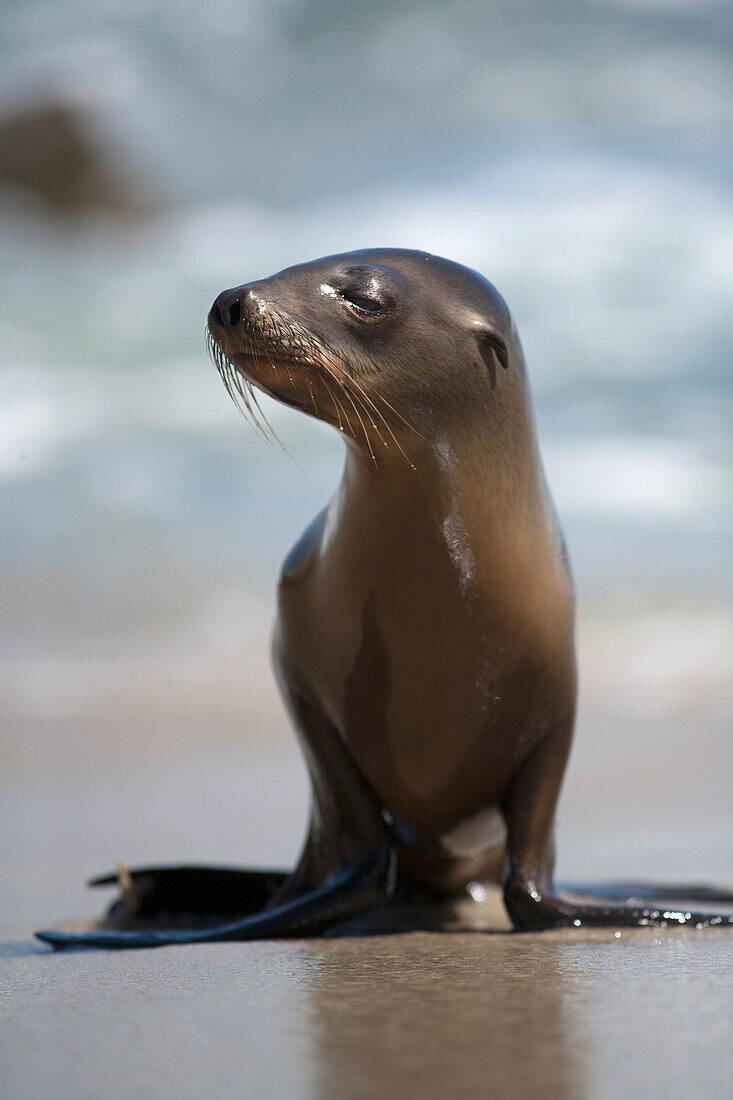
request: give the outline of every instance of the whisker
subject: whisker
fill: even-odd
[[[260,433],[269,445],[273,441],[280,442],[259,405],[254,389],[250,380],[232,366],[234,372],[237,389],[242,395],[252,416],[253,421]],[[248,338],[250,345],[250,350],[256,362],[256,354],[254,346],[245,329],[243,329],[239,344],[239,351],[244,352],[244,340]],[[267,429],[261,423],[260,416]]]
[[[401,448],[389,425],[383,416],[373,403],[369,397],[361,387],[357,387],[356,394],[365,413],[371,419],[373,413],[380,417],[397,446],[401,451]],[[381,442],[385,447],[390,446],[382,434],[377,424],[372,423],[372,426],[376,432]],[[355,383],[351,380],[348,375],[344,375],[342,384],[347,388]]]
[[[381,420],[402,456],[408,464],[412,465],[411,461],[399,441],[387,419],[375,403],[369,394],[357,383],[355,379],[349,379],[349,383],[357,386],[359,391],[362,395],[362,399],[367,402],[374,412]],[[383,442],[387,445],[378,431],[378,433]]]
[[[314,415],[320,418],[317,395],[308,372],[310,363],[320,368],[319,377],[331,400],[340,431],[344,431],[344,423],[352,438],[356,438],[350,416],[344,403],[337,395],[338,390],[353,411],[366,447],[375,466],[379,465],[373,444],[372,431],[385,449],[393,444],[408,464],[413,465],[386,414],[391,414],[422,439],[422,434],[376,389],[372,395],[351,372],[337,351],[297,324],[281,323],[279,318],[271,318],[271,325],[277,338],[289,352],[294,365],[282,364],[287,369],[291,386],[298,392],[292,369],[304,367],[302,376],[308,391]],[[206,326],[207,347],[228,393],[239,410],[269,445],[274,441],[293,459],[291,452],[277,434],[260,403],[252,381],[237,369]],[[272,358],[267,339],[254,341],[246,323],[239,338],[239,352],[244,352],[246,342],[248,354],[258,368],[268,366],[275,373],[278,368]]]
[[[244,378],[215,340],[207,327],[206,340],[209,353],[229,395],[238,410],[269,446],[275,440],[285,452],[289,454],[287,447],[278,437],[261,408],[248,379]],[[267,426],[270,434],[264,429],[257,416],[255,407]]]
[[[337,379],[326,369],[322,380],[327,389],[336,408],[339,429],[342,433],[344,430],[341,417],[343,415],[350,432],[354,432],[346,412],[326,381],[326,375],[331,378],[340,385]]]
[[[345,386],[342,383],[342,391],[346,397],[350,400],[355,412],[361,426],[368,449],[373,462],[377,466],[377,462],[371,442],[371,437],[369,436],[358,408],[353,397]]]
[[[337,369],[345,387],[347,383],[355,387],[361,395],[363,401],[368,403],[384,425],[398,449],[406,461],[412,466],[412,462],[405,452],[383,412],[378,407],[373,399],[364,389],[355,377],[345,370],[338,360],[340,359],[329,346],[328,351],[332,366]],[[420,439],[426,438],[411,425],[399,411],[395,409],[383,395],[376,390],[374,396],[378,399],[403,422],[408,429],[416,434]],[[386,446],[386,442],[374,424],[381,440]]]
[[[395,409],[379,391],[374,391],[374,396],[378,399],[392,412],[399,418],[406,427],[420,438],[426,441],[426,437],[421,434],[413,425],[411,425],[399,411]],[[368,399],[382,419],[385,425],[388,428],[399,448],[399,444],[388,422],[381,411],[377,408],[372,399],[363,389],[355,378],[349,376],[351,381],[358,386],[361,391]]]
[[[303,375],[308,388],[309,394],[316,418],[319,418],[319,412],[314,390],[307,372]]]
[[[247,384],[251,400],[268,431],[272,440],[277,441],[285,449],[284,445],[280,440],[260,404],[258,396],[252,383],[248,381]]]
[[[339,366],[334,364],[340,372],[338,376],[331,371],[331,376],[337,378],[343,389],[347,390],[349,384],[356,386],[357,392],[360,396],[360,400],[365,413],[369,419],[369,411],[366,402],[371,406],[374,413],[381,419],[404,458],[409,462],[408,458],[383,414],[376,406],[364,389]],[[384,438],[376,424],[372,424],[382,444],[387,448],[388,444]]]

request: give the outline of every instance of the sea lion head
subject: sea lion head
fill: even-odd
[[[375,454],[412,430],[428,439],[444,432],[449,421],[465,424],[490,415],[512,375],[523,375],[521,348],[505,301],[488,280],[464,266],[423,252],[381,248],[342,254],[287,268],[274,276],[221,292],[207,317],[210,346],[228,390],[249,408],[257,401],[251,386],[341,429],[349,440]]]

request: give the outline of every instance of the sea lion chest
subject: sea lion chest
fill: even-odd
[[[514,769],[540,735],[557,704],[558,670],[532,612],[504,593],[528,590],[515,584],[513,557],[501,562],[496,538],[489,542],[437,493],[400,502],[363,499],[347,485],[310,527],[285,561],[280,585],[276,660],[317,702],[337,730],[385,807],[423,833],[438,836],[487,805],[498,804]]]

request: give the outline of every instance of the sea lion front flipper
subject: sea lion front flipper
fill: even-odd
[[[504,890],[505,902],[516,931],[539,931],[563,927],[660,927],[681,926],[699,929],[718,926],[733,927],[733,913],[698,912],[673,903],[641,902],[633,906],[579,904],[558,896],[552,888],[538,890],[536,884],[520,886],[514,884]]]
[[[88,884],[93,887],[118,886],[120,894],[107,911],[104,920],[105,927],[132,928],[139,922],[157,921],[165,926],[166,917],[194,921],[218,919],[236,920],[262,910],[287,877],[287,872],[262,869],[253,870],[187,865],[129,869],[121,863],[115,873],[94,878]]]
[[[733,926],[733,914],[692,911],[685,906],[657,904],[641,901],[634,905],[587,904],[560,897],[552,882],[553,860],[552,830],[556,806],[572,735],[572,719],[568,719],[544,737],[521,764],[510,786],[504,805],[504,813],[507,825],[507,873],[504,885],[504,902],[515,929],[519,931],[537,931],[561,927],[666,927],[671,925],[692,927]],[[685,897],[684,888],[675,886],[675,901]]]
[[[34,934],[57,950],[92,947],[105,949],[149,948],[167,945],[316,936],[334,924],[358,914],[387,896],[394,873],[394,855],[385,837],[379,848],[361,860],[345,868],[319,889],[312,890],[293,900],[235,922],[199,930],[154,929],[149,931],[131,931],[103,929],[77,933],[41,931]]]

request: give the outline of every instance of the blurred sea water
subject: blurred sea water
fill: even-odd
[[[527,357],[548,478],[566,530],[580,591],[582,675],[598,712],[723,720],[729,647],[730,411],[733,197],[731,145],[733,101],[727,4],[709,0],[585,0],[360,4],[319,0],[211,0],[205,5],[176,2],[5,0],[0,35],[0,116],[46,96],[78,107],[107,160],[146,195],[151,212],[137,221],[86,211],[74,218],[55,219],[32,195],[7,185],[0,189],[0,443],[1,699],[16,728],[118,715],[186,713],[238,713],[245,695],[266,691],[266,639],[278,562],[338,481],[341,445],[334,433],[265,399],[266,411],[299,464],[264,443],[239,420],[205,354],[203,328],[209,305],[220,290],[324,254],[379,245],[423,248],[476,267],[500,288],[515,315]]]

